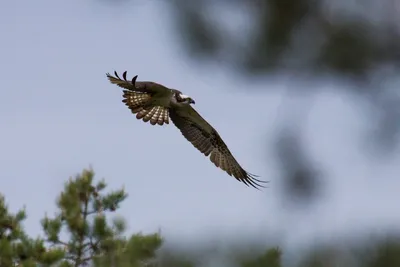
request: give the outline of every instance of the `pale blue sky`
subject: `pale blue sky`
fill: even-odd
[[[130,231],[152,232],[161,227],[165,236],[190,240],[192,236],[207,239],[203,234],[213,232],[213,238],[234,235],[238,230],[260,236],[279,236],[280,244],[291,245],[316,240],[317,236],[328,239],[360,231],[379,233],[400,223],[400,214],[395,202],[399,202],[399,156],[379,165],[366,157],[360,139],[368,124],[352,97],[335,92],[335,84],[327,81],[311,85],[328,88],[325,93],[313,96],[306,121],[300,122],[304,127],[304,135],[313,157],[327,173],[327,194],[313,209],[293,211],[284,209],[278,199],[280,185],[277,167],[271,154],[273,137],[282,117],[280,113],[294,102],[287,99],[287,88],[299,85],[294,79],[280,79],[257,81],[244,80],[215,66],[198,65],[188,60],[175,38],[165,5],[158,1],[132,1],[113,6],[99,1],[58,0],[4,1],[0,13],[1,45],[0,58],[0,71],[3,76],[0,94],[0,152],[0,187],[13,211],[26,204],[28,213],[27,229],[33,236],[41,233],[39,221],[47,211],[51,215],[55,210],[55,200],[67,178],[92,164],[98,178],[105,177],[111,189],[124,185],[129,196],[122,206],[120,213],[128,219]],[[155,127],[137,120],[121,102],[121,91],[106,80],[105,72],[128,70],[128,76],[139,75],[139,80],[153,80],[182,91],[196,100],[195,108],[217,129],[241,164],[249,171],[271,181],[269,188],[262,192],[246,187],[219,170],[187,142],[172,124],[165,127]],[[159,162],[156,169],[151,166],[154,161]],[[246,90],[249,85],[260,90]],[[274,88],[262,93],[264,87]]]

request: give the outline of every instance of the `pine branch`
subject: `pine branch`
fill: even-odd
[[[88,211],[89,197],[84,197],[84,209],[82,214],[83,216],[83,225],[79,232],[79,243],[78,248],[77,259],[75,263],[75,267],[79,267],[80,264],[85,263],[85,262],[82,258],[84,251],[84,246],[85,234],[84,227],[87,223]]]

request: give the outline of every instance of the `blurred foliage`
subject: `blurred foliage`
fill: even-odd
[[[237,67],[239,71],[249,74],[264,73],[279,69],[301,72],[308,71],[320,73],[324,71],[356,78],[362,78],[377,67],[387,65],[400,66],[400,21],[396,15],[400,6],[393,0],[371,1],[365,0],[356,2],[313,0],[238,0],[234,1],[220,0],[215,1],[211,0],[195,1],[175,0],[170,1],[178,29],[187,50],[192,56],[196,55]]]
[[[282,203],[292,205],[297,205],[313,203],[314,201],[324,189],[321,182],[322,178],[320,171],[315,168],[315,164],[306,153],[306,149],[302,147],[303,144],[298,134],[291,129],[287,129],[279,134],[275,143],[275,154],[280,164],[281,174],[284,179],[282,179],[283,183],[282,189],[284,194],[283,195]]]
[[[44,238],[32,239],[25,234],[22,223],[26,216],[23,209],[14,214],[9,213],[4,197],[0,196],[0,267],[25,266],[56,266],[133,267],[180,267],[213,266],[213,264],[203,264],[216,255],[210,247],[202,248],[193,241],[191,250],[196,252],[197,256],[192,253],[187,252],[188,246],[184,249],[173,246],[165,247],[164,240],[159,233],[145,235],[138,233],[128,236],[126,232],[126,223],[124,219],[116,217],[111,218],[107,215],[118,210],[122,202],[127,196],[123,189],[105,193],[106,185],[104,180],[94,183],[94,172],[90,170],[83,170],[81,174],[68,180],[58,198],[57,202],[58,210],[53,218],[46,216],[42,221],[44,233]],[[356,246],[331,244],[327,246],[321,246],[297,253],[302,260],[297,264],[284,264],[282,258],[284,254],[280,248],[271,248],[256,242],[257,246],[251,245],[245,240],[231,245],[231,249],[225,255],[226,266],[251,267],[280,267],[284,266],[317,267],[337,266],[394,267],[400,266],[400,239],[392,235],[389,239],[377,241],[359,242]]]
[[[377,246],[372,249],[372,257],[366,259],[365,262],[368,267],[378,267],[382,266],[393,267],[400,266],[400,244],[398,241],[394,240],[393,241],[393,237],[381,243],[380,246]]]
[[[281,251],[278,249],[268,249],[264,254],[249,260],[243,261],[242,260],[241,266],[244,267],[258,267],[262,266],[275,267],[282,267],[281,260]]]
[[[349,86],[337,86],[336,90],[351,93],[366,103],[364,113],[370,122],[372,131],[367,132],[365,148],[381,158],[385,155],[396,155],[389,152],[397,152],[400,129],[399,117],[400,111],[400,99],[396,85],[389,82],[399,83],[398,75],[400,68],[400,5],[398,1],[390,0],[333,1],[325,0],[207,0],[197,1],[176,0],[169,1],[176,32],[190,60],[196,61],[203,60],[225,67],[244,78],[255,78],[278,74],[287,75],[297,83],[288,87],[290,97],[300,93],[306,94],[310,91],[318,92],[327,88],[323,86],[298,85],[302,81],[333,79],[342,82]],[[301,145],[301,141],[298,137],[302,125],[288,129],[278,129],[275,154],[282,171],[284,198],[296,204],[316,201],[321,194],[321,172],[316,172],[317,166],[306,157],[308,148]],[[294,147],[282,144],[287,140],[288,133],[296,143],[289,141]],[[296,119],[306,120],[307,112],[303,112],[301,119],[297,113]],[[239,90],[254,90],[250,85]],[[263,90],[270,90],[275,87],[265,86]],[[293,121],[293,117],[285,117],[288,122]],[[291,110],[292,106],[286,106],[285,110]]]
[[[370,146],[378,151],[390,152],[394,150],[399,137],[400,125],[397,119],[400,112],[400,102],[399,95],[390,83],[390,79],[396,77],[400,69],[400,20],[398,14],[400,7],[397,1],[390,0],[374,1],[365,0],[359,1],[297,0],[239,0],[235,1],[219,0],[214,1],[210,0],[196,1],[175,0],[169,2],[178,34],[184,49],[192,60],[207,59],[247,77],[262,76],[279,73],[288,74],[298,80],[305,80],[336,77],[343,81],[349,81],[351,85],[340,88],[356,94],[374,105],[376,109],[369,110],[365,113],[373,112],[377,120],[372,121],[376,126],[372,136],[377,146]],[[291,88],[296,91],[308,91],[312,86],[301,87],[297,85]],[[251,90],[251,85],[243,90]],[[313,91],[326,89],[319,87]],[[268,90],[272,87],[262,87]],[[366,114],[370,119],[372,114]]]

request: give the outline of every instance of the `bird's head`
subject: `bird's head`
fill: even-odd
[[[175,97],[178,103],[189,104],[195,104],[194,98],[193,100],[190,96],[185,95],[180,92],[176,92]]]

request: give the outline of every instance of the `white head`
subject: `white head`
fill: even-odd
[[[177,91],[175,95],[175,97],[178,103],[195,104],[195,102],[190,96],[182,94],[181,92]]]

